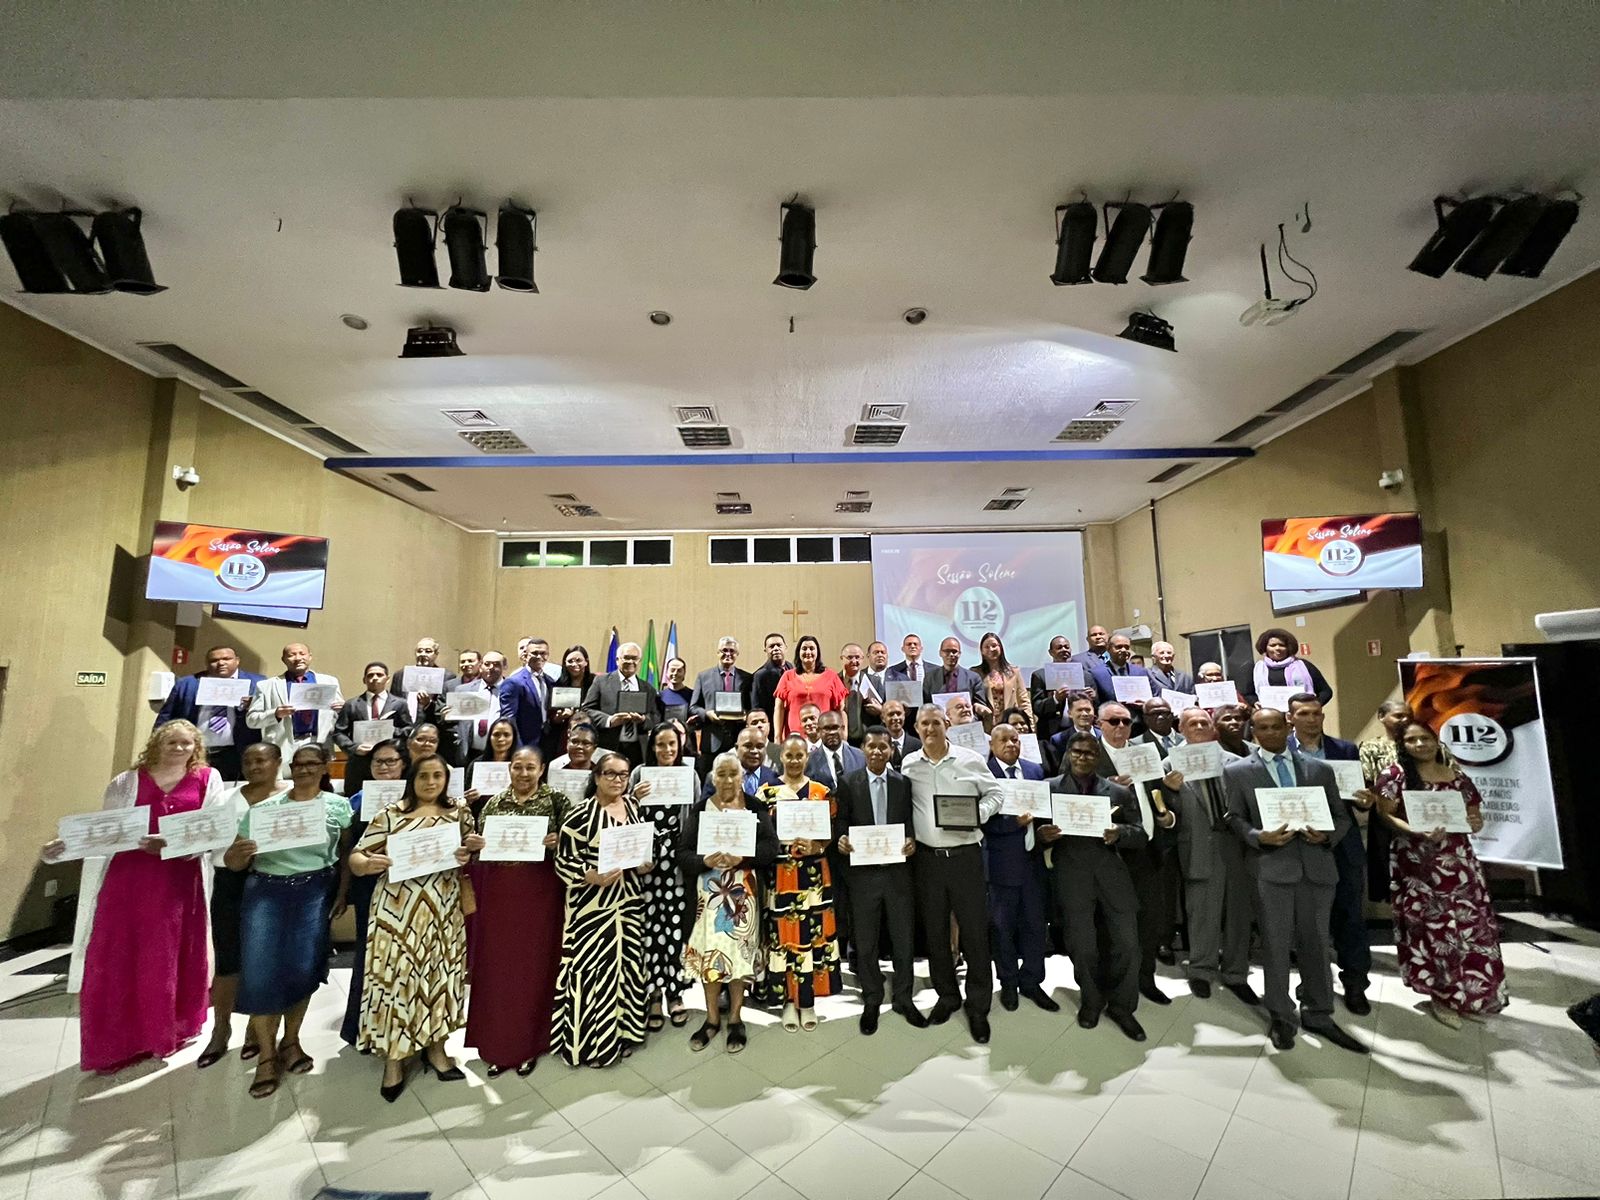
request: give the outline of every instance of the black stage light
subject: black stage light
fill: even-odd
[[[10,212],[0,217],[0,237],[18,276],[23,293],[52,294],[66,293],[72,290],[65,276],[53,261],[34,224],[35,212]]]
[[[1160,210],[1155,226],[1146,274],[1141,277],[1146,284],[1157,285],[1188,282],[1182,273],[1193,224],[1193,206],[1187,202],[1173,201],[1156,207]]]
[[[1520,246],[1536,223],[1546,203],[1543,197],[1529,195],[1517,198],[1504,204],[1486,227],[1462,255],[1455,265],[1456,271],[1485,281],[1506,258]]]
[[[486,263],[486,217],[482,211],[455,206],[446,211],[443,222],[445,240],[451,267],[449,287],[461,290],[488,291],[491,285]]]
[[[534,255],[536,247],[537,212],[508,201],[499,210],[497,221],[497,248],[499,273],[494,280],[500,288],[517,292],[537,294],[539,290],[534,280]]]
[[[806,291],[816,283],[816,277],[813,272],[815,245],[815,210],[794,200],[782,205],[780,263],[779,273],[773,281],[775,285]]]
[[[1056,207],[1057,221],[1057,251],[1054,270],[1049,278],[1055,286],[1084,284],[1092,282],[1090,263],[1094,243],[1097,236],[1098,217],[1094,205],[1086,200]]]
[[[1136,312],[1130,315],[1127,326],[1118,336],[1147,346],[1176,353],[1173,325],[1149,312]]]
[[[1107,238],[1092,273],[1093,280],[1103,283],[1123,284],[1127,282],[1128,273],[1151,226],[1152,216],[1150,208],[1146,205],[1128,202],[1115,202],[1105,205],[1108,228]],[[1110,212],[1113,208],[1118,210],[1115,222],[1111,221]]]
[[[428,325],[408,328],[406,340],[400,358],[433,358],[461,356],[465,353],[457,345],[455,329],[449,327]]]
[[[137,207],[99,213],[93,220],[92,231],[112,287],[119,291],[140,295],[151,295],[168,290],[155,282],[141,232],[142,212]]]
[[[393,220],[394,243],[397,254],[401,286],[423,288],[436,288],[440,287],[435,255],[437,214],[430,210],[408,207],[396,210]]]
[[[36,213],[33,218],[34,227],[54,263],[72,286],[73,291],[82,294],[102,294],[111,291],[111,284],[87,234],[71,213]]]
[[[1538,278],[1564,238],[1574,225],[1579,215],[1579,203],[1572,200],[1552,200],[1546,204],[1533,227],[1520,246],[1509,255],[1499,269],[1500,274],[1525,278]]]
[[[1410,270],[1435,278],[1440,278],[1489,224],[1500,202],[1497,197],[1483,196],[1461,201],[1442,196],[1435,199],[1434,204],[1438,227],[1421,250],[1408,266]]]

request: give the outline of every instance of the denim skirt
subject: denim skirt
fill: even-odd
[[[252,872],[245,883],[240,918],[241,965],[236,1010],[249,1015],[283,1014],[311,996],[328,977],[330,900],[337,870],[331,867],[286,877]]]

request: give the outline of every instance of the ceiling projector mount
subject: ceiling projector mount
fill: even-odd
[[[1279,271],[1287,281],[1305,289],[1305,294],[1291,299],[1275,297],[1272,290],[1266,243],[1260,244],[1259,252],[1263,281],[1263,298],[1250,306],[1239,317],[1240,324],[1247,327],[1256,325],[1273,326],[1286,321],[1317,295],[1318,285],[1314,271],[1293,257],[1287,249],[1285,223],[1278,224],[1278,239],[1277,256]],[[1291,272],[1287,263],[1292,263],[1306,274],[1308,278],[1302,279]],[[1310,228],[1308,209],[1303,231]]]

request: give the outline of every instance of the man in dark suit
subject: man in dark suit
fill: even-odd
[[[541,747],[549,712],[546,685],[541,672],[535,672],[527,663],[502,679],[498,690],[501,718],[511,721],[517,729],[517,745]]]
[[[1110,636],[1109,630],[1103,626],[1095,625],[1089,627],[1086,634],[1087,648],[1069,660],[1084,663],[1087,674],[1090,663],[1097,662],[1104,666],[1109,660],[1108,648]]]
[[[887,924],[894,975],[892,1009],[917,1029],[929,1023],[913,1002],[915,902],[911,862],[856,867],[847,864],[851,848],[848,834],[851,826],[903,824],[906,837],[902,850],[909,858],[915,851],[911,786],[903,776],[889,767],[891,752],[888,730],[875,724],[865,732],[863,767],[847,773],[836,788],[837,814],[835,821],[836,842],[844,854],[852,925],[857,932],[858,977],[863,1007],[859,1024],[863,1035],[876,1033],[883,996],[883,973],[879,962],[881,929]]]
[[[779,773],[771,766],[767,757],[768,743],[766,735],[761,729],[748,726],[741,730],[736,740],[735,748],[743,773],[742,787],[747,796],[754,797],[762,786],[778,784],[781,780]],[[702,794],[703,798],[709,797],[715,790],[714,781],[708,768]]]
[[[440,646],[437,640],[429,636],[424,636],[418,640],[414,648],[414,665],[421,667],[439,667]],[[459,677],[445,667],[444,676],[446,685]],[[404,695],[407,689],[401,688]]]
[[[1035,722],[1035,730],[1042,745],[1060,731],[1066,712],[1068,689],[1050,689],[1045,682],[1045,670],[1042,666],[1034,671],[1030,681],[1030,696]],[[1048,648],[1051,663],[1066,664],[1071,658],[1071,642],[1065,635],[1057,635],[1051,638]]]
[[[862,697],[862,719],[866,725],[883,724],[882,706],[887,697],[888,665],[888,647],[882,641],[872,641],[867,648],[866,661],[861,673],[858,689]]]
[[[1042,744],[1047,774],[1052,775],[1058,774],[1065,769],[1067,741],[1077,732],[1096,734],[1096,702],[1088,692],[1074,694],[1068,699],[1062,726],[1059,732]]]
[[[1089,681],[1095,687],[1100,704],[1117,700],[1113,679],[1117,677],[1148,677],[1145,668],[1131,662],[1132,654],[1132,644],[1128,636],[1119,634],[1111,637],[1108,647],[1108,659],[1102,663],[1092,658],[1085,663]],[[1142,706],[1142,702],[1133,701],[1128,702],[1137,716]]]
[[[886,701],[883,707],[883,725],[889,732],[892,753],[891,764],[897,771],[904,757],[921,748],[920,739],[906,727],[907,716],[904,705],[898,701]]]
[[[852,642],[846,644],[841,651],[839,676],[848,690],[843,705],[843,711],[847,720],[846,739],[852,747],[859,747],[863,739],[866,722],[864,714],[864,697],[862,693],[862,679],[864,664],[864,653],[860,644]]]
[[[187,720],[199,728],[209,761],[225,781],[242,781],[241,756],[244,748],[261,740],[261,734],[245,722],[244,716],[261,675],[240,670],[237,651],[230,646],[216,646],[206,651],[206,668],[204,672],[179,678],[155,717],[155,729],[174,719]],[[199,705],[197,701],[200,682],[204,678],[241,679],[251,682],[250,690],[242,700],[232,705]]]
[[[1297,1025],[1355,1053],[1368,1053],[1368,1048],[1334,1023],[1328,932],[1333,898],[1339,879],[1332,848],[1349,830],[1351,818],[1340,798],[1334,774],[1326,764],[1291,751],[1288,746],[1289,725],[1282,711],[1263,707],[1251,716],[1250,727],[1258,749],[1247,757],[1225,764],[1224,780],[1230,826],[1247,847],[1246,861],[1257,889],[1257,917],[1262,935],[1265,976],[1265,1004],[1271,1016],[1270,1036],[1274,1046],[1283,1051],[1293,1047]],[[1301,786],[1321,788],[1336,827],[1331,831],[1264,827],[1256,789]],[[1299,965],[1301,996],[1298,1013],[1288,986],[1291,954]]]
[[[482,718],[445,720],[441,715],[450,705],[449,696],[459,692],[482,691],[494,696],[498,704],[498,686],[491,687],[483,672],[483,657],[475,648],[461,651],[458,661],[459,677],[446,682],[445,695],[435,706],[441,735],[441,753],[452,765],[463,766],[488,748],[488,729],[498,717],[498,710]],[[551,737],[553,727],[547,724],[540,743],[546,762],[552,756]]]
[[[1371,948],[1364,912],[1364,897],[1367,863],[1356,810],[1363,807],[1359,800],[1342,798],[1340,802],[1348,807],[1351,823],[1349,831],[1332,846],[1339,877],[1333,901],[1330,932],[1339,969],[1345,1007],[1354,1015],[1363,1016],[1371,1013],[1371,1005],[1365,994],[1370,982]],[[1325,715],[1322,703],[1312,693],[1299,693],[1289,699],[1289,717],[1293,730],[1288,741],[1291,749],[1307,759],[1359,761],[1359,750],[1353,743],[1324,734]]]
[[[751,690],[751,707],[766,712],[770,724],[774,715],[776,689],[784,673],[792,668],[792,664],[786,659],[786,643],[782,634],[774,632],[765,636],[763,644],[765,658],[762,664],[752,675]]]
[[[1001,1006],[1011,1012],[1019,1007],[1019,993],[1046,1011],[1059,1012],[1060,1005],[1043,990],[1046,947],[1046,880],[1042,845],[1037,844],[1031,825],[1033,818],[996,814],[985,825],[984,849],[987,869],[991,948],[1001,989]],[[989,771],[998,779],[1044,780],[1042,766],[1020,759],[1021,740],[1013,725],[997,723],[990,737]]]
[[[839,781],[846,775],[864,769],[866,765],[864,752],[845,742],[845,716],[836,710],[819,716],[819,744],[811,750],[806,767],[807,776],[832,790],[836,789]]]
[[[925,681],[929,668],[922,660],[923,647],[920,637],[912,632],[904,636],[902,644],[902,660],[889,667],[885,675],[886,681],[907,681],[921,684]]]
[[[1151,652],[1152,664],[1145,666],[1146,674],[1150,677],[1154,694],[1159,696],[1164,688],[1192,695],[1196,692],[1192,675],[1176,667],[1176,648],[1165,640],[1152,643]]]
[[[746,712],[751,708],[752,678],[750,673],[737,668],[735,664],[739,654],[739,644],[736,638],[725,636],[718,641],[718,666],[701,671],[695,681],[689,708],[690,725],[700,731],[702,757],[709,761],[719,754],[733,749],[739,732],[744,726]],[[740,698],[740,712],[719,716],[716,710],[716,698],[719,693],[736,693]],[[702,773],[709,777],[709,765]]]
[[[975,715],[980,719],[994,715],[988,701],[987,690],[982,678],[978,673],[959,664],[960,643],[954,636],[943,640],[940,646],[941,665],[928,671],[924,687],[924,701],[931,704],[935,695],[947,693],[964,693],[971,698]]]
[[[648,731],[662,720],[662,710],[656,690],[647,682],[637,677],[643,651],[636,643],[625,643],[618,649],[618,670],[595,679],[583,703],[583,709],[597,730],[601,747],[624,755],[634,767],[642,764]]]
[[[1129,789],[1094,774],[1101,746],[1092,734],[1077,732],[1066,739],[1064,772],[1050,784],[1053,793],[1109,797],[1112,823],[1100,836],[1066,835],[1053,823],[1036,830],[1037,839],[1049,849],[1051,886],[1080,993],[1077,1021],[1081,1028],[1094,1028],[1104,1012],[1129,1039],[1142,1043],[1147,1037],[1135,1014],[1139,998],[1138,973],[1137,896],[1120,848],[1142,846],[1148,839],[1138,814],[1137,802]],[[1104,921],[1106,952],[1102,955],[1096,929],[1096,908]]]
[[[374,661],[366,665],[363,672],[364,690],[362,694],[347,701],[336,717],[333,733],[334,743],[348,755],[344,777],[346,794],[353,796],[370,776],[370,757],[376,743],[369,740],[357,741],[354,727],[358,721],[391,720],[395,727],[394,737],[404,743],[412,726],[405,699],[391,690],[389,671],[385,663]]]

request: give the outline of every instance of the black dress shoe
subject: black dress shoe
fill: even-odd
[[[949,1021],[952,1016],[959,1010],[959,1006],[951,1006],[942,1001],[936,1003],[927,1018],[928,1025],[941,1025]]]
[[[1304,1029],[1345,1050],[1359,1054],[1370,1054],[1370,1049],[1330,1019],[1316,1024],[1305,1024]]]
[[[863,1010],[859,1019],[859,1027],[862,1034],[868,1036],[875,1034],[879,1025],[879,1009],[875,1006],[869,1006]]]
[[[917,1029],[926,1028],[929,1024],[929,1018],[912,1005],[906,1007],[895,1007],[894,1011],[903,1017],[909,1025]]]
[[[1170,946],[1160,946],[1156,952],[1156,956],[1159,961],[1166,965],[1175,965],[1175,954]]]
[[[1080,1008],[1077,1017],[1077,1024],[1083,1029],[1093,1029],[1098,1025],[1102,1010],[1097,1007]]]
[[[1366,995],[1364,990],[1345,990],[1343,998],[1344,1007],[1352,1014],[1359,1017],[1368,1016],[1372,1011],[1372,1006]]]
[[[1275,1020],[1271,1024],[1269,1035],[1273,1046],[1280,1051],[1285,1051],[1293,1049],[1295,1042],[1295,1031],[1293,1026],[1286,1022]]]
[[[1146,999],[1155,1004],[1162,1006],[1170,1005],[1172,1000],[1152,981],[1140,985],[1140,994]]]
[[[1000,995],[1001,1006],[1007,1011],[1016,1011],[1019,1006],[1019,998],[1018,989],[1014,986],[1007,985],[1002,987]]]
[[[1212,994],[1212,987],[1209,981],[1201,978],[1191,978],[1189,982],[1189,987],[1192,994],[1198,998],[1209,999]]]
[[[988,1044],[991,1034],[990,1025],[986,1015],[975,1013],[968,1013],[968,1019],[969,1029],[975,1042],[979,1044]]]
[[[1225,985],[1230,992],[1243,1003],[1249,1006],[1259,1006],[1261,1002],[1260,998],[1248,982]]]
[[[1060,1011],[1061,1005],[1038,986],[1022,989],[1022,994],[1038,1007],[1047,1012],[1055,1013]]]
[[[1107,1012],[1110,1018],[1126,1037],[1135,1042],[1143,1042],[1147,1040],[1146,1032],[1133,1014],[1126,1014],[1114,1012]]]

